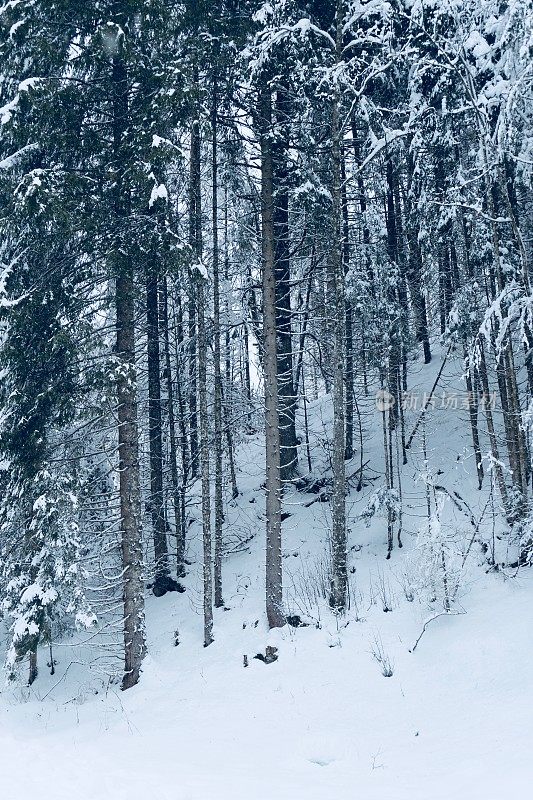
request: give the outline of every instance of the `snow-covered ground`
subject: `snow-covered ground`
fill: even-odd
[[[425,520],[426,491],[420,433],[416,438],[402,474],[404,547],[386,561],[386,520],[378,518],[367,528],[360,517],[373,491],[383,484],[380,417],[371,398],[361,402],[367,481],[359,493],[353,487],[349,499],[351,609],[345,619],[337,620],[318,596],[327,551],[328,503],[312,502],[317,496],[295,491],[285,498],[290,517],[284,522],[284,564],[288,611],[306,619],[308,626],[267,632],[263,608],[262,567],[264,556],[263,495],[261,491],[263,452],[260,437],[250,437],[239,449],[239,482],[242,494],[227,515],[227,524],[237,551],[224,561],[225,609],[215,611],[215,642],[206,650],[202,646],[199,544],[200,524],[191,525],[191,571],[185,580],[189,592],[148,599],[147,616],[149,650],[140,685],[125,693],[89,666],[95,650],[66,643],[56,647],[56,675],[47,675],[45,653],[40,654],[41,674],[33,688],[5,688],[0,697],[0,787],[3,797],[96,800],[249,800],[352,800],[499,800],[505,796],[530,797],[533,681],[533,577],[528,570],[490,572],[477,543],[466,558],[453,614],[435,617],[412,652],[426,620],[438,614],[410,594],[406,577],[416,562],[416,533]],[[493,542],[489,481],[477,492],[472,458],[459,421],[460,409],[435,409],[429,416],[426,433],[429,469],[436,481],[467,504],[484,540]],[[325,461],[325,427],[331,414],[327,397],[310,404],[314,471]],[[463,548],[473,527],[468,515],[451,501],[445,501],[441,512],[447,532],[459,531]],[[429,390],[441,361],[437,360],[414,375],[412,388],[420,394]],[[461,362],[451,360],[444,370],[441,388],[461,391]],[[268,665],[253,657],[271,643],[278,648],[278,660]],[[375,655],[380,649],[393,674],[386,678]],[[408,412],[407,429],[411,431],[417,413]],[[357,470],[359,453],[347,473]]]

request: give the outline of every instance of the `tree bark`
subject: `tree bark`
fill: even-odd
[[[194,479],[198,476],[199,462],[197,389],[197,321],[196,317],[198,301],[196,296],[197,288],[196,276],[191,274],[189,284],[188,320],[189,388],[189,435],[190,441],[191,475]],[[198,98],[195,96],[195,118],[192,123],[191,132],[189,189],[189,243],[194,257],[200,260],[202,245],[201,190],[201,177],[200,126],[198,114]],[[193,72],[193,90],[197,96],[199,91],[198,78],[198,69],[195,64]]]
[[[154,253],[153,263],[149,266],[146,287],[147,347],[149,408],[148,423],[150,474],[150,508],[155,560],[155,574],[153,591],[156,596],[161,596],[167,591],[170,572],[169,566],[163,491],[162,413],[161,405],[160,357],[158,296],[159,288],[157,257]]]
[[[223,435],[222,402],[221,352],[220,337],[220,289],[218,233],[218,185],[217,122],[218,104],[217,89],[217,75],[215,70],[213,76],[211,117],[212,141],[212,232],[213,252],[212,259],[213,281],[213,328],[214,350],[214,452],[215,461],[214,526],[214,596],[215,607],[223,607],[222,578],[223,520],[223,484],[222,441]]]
[[[170,348],[167,279],[163,275],[161,283],[161,322],[163,329],[163,334],[168,411],[170,465],[176,546],[177,577],[183,577],[185,571],[184,563],[185,538],[182,523],[178,469],[177,441],[176,430],[174,391]]]
[[[346,406],[345,411],[346,422],[345,427],[345,460],[352,460],[354,453],[353,441],[354,435],[354,365],[353,342],[353,309],[351,300],[347,298],[345,304],[346,356],[345,379]],[[348,205],[346,187],[346,171],[344,150],[341,148],[341,194],[342,216],[342,253],[344,274],[348,275],[350,258],[349,226]]]
[[[213,640],[213,598],[211,520],[210,479],[209,437],[207,394],[207,347],[204,306],[205,302],[204,281],[203,277],[199,277],[197,288],[198,312],[198,385],[199,391],[200,455],[202,499],[203,550],[204,626],[204,646],[208,646]]]
[[[405,198],[406,232],[408,247],[407,268],[406,273],[411,299],[411,303],[414,313],[416,334],[418,341],[422,344],[425,364],[430,363],[432,357],[430,346],[426,304],[422,287],[422,273],[423,269],[422,254],[419,239],[419,227],[417,210],[413,202],[414,184],[414,166],[412,156],[408,147],[407,163],[408,183]]]
[[[333,487],[331,500],[332,518],[331,546],[332,550],[332,572],[330,604],[338,613],[344,613],[347,601],[347,549],[345,496],[346,488],[345,465],[345,393],[344,388],[345,346],[345,316],[346,312],[345,281],[342,252],[341,150],[342,144],[342,131],[340,125],[340,100],[338,88],[336,86],[331,111],[332,143],[332,194],[333,236],[330,270],[333,289],[333,323],[332,327],[333,337],[333,433],[332,456]],[[336,37],[336,58],[340,61],[342,45],[342,0],[337,1]]]
[[[176,293],[173,317],[175,333],[174,342],[176,370],[176,395],[178,407],[178,418],[182,472],[182,477],[180,491],[180,511],[182,540],[179,544],[179,549],[183,554],[183,561],[185,560],[186,542],[186,489],[190,472],[190,454],[186,422],[186,403],[183,395],[181,373],[185,366],[185,359],[183,355],[184,342],[183,315],[180,289]]]
[[[130,190],[127,181],[127,154],[125,136],[129,115],[128,90],[128,75],[123,57],[120,52],[112,61],[113,148],[115,167],[114,207],[115,224],[118,234],[113,253],[116,273],[115,298],[116,330],[116,390],[117,394],[120,524],[123,576],[124,626],[125,661],[122,688],[126,689],[138,683],[145,650],[142,539],[137,414],[137,382],[135,364],[134,281],[134,269],[129,244],[124,241],[128,235],[127,226],[131,212]]]
[[[281,532],[281,486],[280,433],[277,350],[276,281],[274,233],[273,163],[272,152],[272,106],[271,95],[265,81],[260,90],[258,114],[261,154],[261,202],[263,310],[263,357],[265,404],[266,470],[265,490],[266,494],[266,610],[269,628],[284,626],[286,620],[283,610]]]
[[[278,90],[275,103],[276,121],[276,137],[272,144],[274,206],[273,211],[273,219],[275,250],[275,265],[277,356],[280,432],[281,483],[290,479],[296,472],[298,461],[295,424],[296,401],[294,389],[293,366],[292,321],[289,246],[289,194],[287,161],[289,144],[285,131],[288,121],[290,110],[286,91]]]

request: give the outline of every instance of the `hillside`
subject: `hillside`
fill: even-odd
[[[533,679],[531,660],[533,580],[529,569],[490,569],[481,542],[492,542],[492,516],[483,511],[490,496],[490,478],[478,493],[458,420],[452,411],[428,411],[426,434],[430,480],[458,494],[480,524],[460,578],[457,597],[448,616],[411,589],[413,564],[420,564],[416,533],[424,522],[426,500],[420,437],[416,436],[401,474],[405,509],[402,550],[396,546],[386,561],[386,520],[376,517],[368,528],[359,517],[383,479],[380,418],[371,395],[363,401],[365,480],[359,493],[354,481],[347,500],[351,607],[344,618],[335,618],[321,594],[330,505],[311,493],[293,490],[284,498],[283,565],[287,609],[308,624],[268,632],[264,615],[263,450],[261,435],[250,436],[239,446],[238,479],[242,494],[226,511],[233,553],[226,556],[223,567],[225,608],[215,610],[215,643],[202,647],[200,524],[191,525],[187,592],[150,599],[147,610],[148,651],[139,685],[126,693],[98,676],[98,644],[81,646],[68,639],[56,647],[56,675],[42,674],[33,688],[4,688],[0,698],[1,787],[6,797],[71,798],[74,785],[79,800],[141,800],[151,795],[161,800],[332,799],[397,800],[498,800],[505,795],[527,796]],[[332,406],[326,395],[308,406],[315,477],[324,469],[320,445]],[[441,507],[442,527],[464,545],[472,522],[449,498]],[[416,371],[411,392],[429,393],[443,356]],[[452,356],[443,371],[441,389],[461,395],[461,362]],[[278,659],[269,665],[253,658],[270,644],[278,648]],[[406,426],[410,431],[419,414],[407,411]],[[385,678],[379,652],[393,674]],[[431,618],[414,652],[413,646]]]

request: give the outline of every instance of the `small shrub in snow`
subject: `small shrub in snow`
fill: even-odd
[[[302,561],[300,571],[292,576],[292,585],[289,591],[289,605],[293,604],[301,617],[313,620],[317,627],[321,627],[322,609],[325,605],[329,606],[329,601],[331,589],[331,557],[329,553],[311,560]],[[349,572],[347,588],[347,608],[355,613],[355,621],[360,621],[359,611],[362,601],[362,595],[356,588]],[[297,615],[291,615],[296,619]]]
[[[407,602],[413,602],[415,598],[414,592],[411,583],[411,578],[407,569],[403,569],[398,579],[404,596]]]
[[[391,677],[394,672],[394,664],[392,659],[385,649],[380,634],[375,634],[371,647],[371,651],[373,658],[380,664],[382,675],[385,677]]]
[[[395,489],[388,489],[385,487],[379,487],[371,496],[365,510],[361,513],[361,517],[365,522],[367,528],[375,516],[390,519],[393,523],[397,518],[401,507],[401,503],[398,491]]]
[[[318,628],[321,624],[321,610],[322,606],[329,596],[330,588],[330,577],[331,569],[328,556],[324,555],[311,561],[303,561],[299,572],[292,576],[292,586],[290,592],[290,601],[301,615],[313,620]]]
[[[371,604],[379,603],[384,613],[392,612],[394,605],[394,595],[391,588],[390,583],[381,570],[378,570],[377,577],[372,575],[370,577],[370,596]]]
[[[380,599],[383,612],[391,612],[393,609],[393,594],[390,585],[389,580],[384,576],[383,572],[379,569],[377,581],[378,595]]]
[[[406,573],[406,585],[419,600],[431,608],[438,608],[448,612],[457,596],[462,569],[462,563],[458,532],[453,526],[442,524],[442,511],[446,497],[441,493],[436,493],[436,508],[425,524],[419,529],[415,550],[408,559]]]
[[[363,605],[364,598],[362,592],[357,587],[355,582],[350,580],[350,574],[348,577],[348,608],[353,615],[356,622],[362,621],[363,619],[360,613],[360,610]]]

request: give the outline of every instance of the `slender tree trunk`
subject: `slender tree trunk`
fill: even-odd
[[[224,427],[226,439],[227,451],[227,457],[230,476],[230,481],[232,489],[231,496],[234,501],[239,496],[239,492],[236,475],[235,460],[235,451],[230,416],[227,402],[225,402],[225,397],[222,384],[221,385],[221,392],[222,406],[224,410]]]
[[[153,591],[156,596],[162,596],[169,588],[169,566],[163,491],[162,413],[161,406],[160,362],[158,292],[158,275],[157,258],[154,258],[148,272],[146,288],[147,340],[149,410],[148,430],[149,438],[150,480],[150,507],[155,559],[155,575]]]
[[[189,382],[189,426],[190,440],[191,474],[193,478],[198,477],[199,461],[197,391],[197,317],[198,299],[196,295],[197,291],[197,280],[195,275],[190,275],[189,286],[188,320]],[[195,101],[196,106],[195,110],[196,118],[192,121],[191,134],[189,192],[189,242],[192,252],[198,261],[201,257],[202,220],[201,215],[201,179],[200,124],[198,114],[198,100],[196,96]],[[193,90],[197,95],[199,91],[198,78],[198,69],[195,64],[193,75]]]
[[[314,247],[313,249],[312,262],[306,290],[306,294],[303,309],[303,316],[299,339],[298,356],[295,373],[294,389],[296,399],[299,395],[299,390],[300,378],[303,368],[303,360],[306,337],[310,313],[310,296],[313,283],[314,265]],[[304,390],[302,389],[302,395]]]
[[[394,399],[390,407],[388,418],[391,429],[395,428],[399,418],[398,376],[400,368],[402,343],[401,338],[401,329],[399,315],[399,305],[397,301],[397,288],[391,283],[387,288],[387,296],[389,307],[389,313],[393,314],[389,327],[387,389]],[[386,207],[387,248],[389,260],[393,268],[397,268],[398,262],[398,244],[396,218],[396,210],[394,202],[394,172],[392,163],[389,157],[386,168],[387,186]]]
[[[127,226],[131,212],[129,188],[127,182],[127,155],[124,135],[129,119],[127,70],[121,52],[114,57],[112,64],[113,142],[115,166],[114,215],[118,234],[114,254],[116,274],[115,299],[116,329],[116,389],[117,395],[120,523],[123,575],[125,669],[122,684],[124,690],[138,683],[145,650],[144,614],[144,598],[140,485],[137,416],[137,382],[135,364],[134,281],[134,268],[129,246]]]
[[[354,432],[354,365],[353,342],[353,309],[351,300],[347,297],[345,305],[346,356],[345,379],[345,389],[346,403],[345,414],[346,418],[345,431],[345,460],[353,459],[354,452],[353,444]],[[346,172],[344,151],[341,147],[341,195],[342,217],[342,254],[344,275],[348,274],[350,263],[350,251],[348,205],[346,189]]]
[[[134,286],[132,261],[128,259],[119,268],[115,291],[117,332],[116,353],[118,364],[116,374],[118,405],[118,443],[122,556],[124,568],[125,668],[122,688],[127,689],[138,682],[141,664],[145,650],[144,627],[144,598],[140,504],[140,489],[134,332]]]
[[[508,520],[511,518],[511,511],[508,494],[498,448],[496,432],[492,412],[492,408],[489,383],[484,349],[482,341],[479,339],[479,371],[483,395],[483,400],[491,449],[492,464],[500,494],[505,515]]]
[[[182,471],[182,479],[180,491],[180,511],[182,540],[179,546],[180,552],[183,552],[183,560],[185,564],[186,538],[186,489],[190,472],[190,453],[187,433],[186,416],[186,406],[182,389],[181,375],[185,360],[183,353],[184,344],[183,315],[180,290],[178,288],[175,300],[175,313],[173,314],[175,334],[174,342],[175,346],[176,380],[176,393],[178,409],[178,420],[180,436],[180,444]]]
[[[278,379],[279,405],[281,476],[282,483],[293,477],[297,468],[298,458],[295,425],[296,400],[294,390],[293,367],[292,320],[289,248],[289,215],[288,156],[289,142],[284,134],[290,113],[290,109],[286,91],[278,90],[276,100],[276,137],[272,144],[274,205],[273,212],[274,238],[275,243],[276,313]]]
[[[29,651],[29,665],[28,686],[32,685],[36,679],[38,674],[37,649],[36,648]]]
[[[211,522],[210,477],[209,436],[207,394],[207,344],[205,324],[205,301],[204,278],[199,276],[197,286],[198,314],[198,378],[199,398],[200,452],[202,503],[203,547],[204,629],[204,646],[208,646],[213,640],[213,596]]]
[[[476,468],[478,480],[478,488],[481,490],[484,476],[480,445],[478,423],[478,401],[477,394],[474,389],[474,384],[472,378],[472,367],[470,358],[465,344],[464,348],[465,370],[465,379],[467,390],[467,395],[472,436],[474,453],[476,461]]]
[[[398,385],[399,416],[401,417],[401,393],[407,391],[407,344],[409,340],[409,312],[406,275],[406,260],[404,226],[404,215],[400,195],[399,177],[397,173],[394,180],[393,194],[396,234],[396,256],[399,273],[397,291],[400,314],[401,356],[401,379]]]
[[[224,423],[230,479],[232,490],[232,499],[236,499],[239,493],[236,475],[234,443],[232,429],[232,388],[230,322],[230,300],[228,232],[228,211],[227,188],[225,192],[224,215],[224,247],[225,251],[224,268],[224,278],[226,287],[224,305],[225,330],[224,343],[224,374],[225,390],[224,383],[220,383],[222,408],[224,417]],[[247,419],[249,432],[253,432],[251,424],[251,387],[248,346],[248,331],[246,321],[243,325],[246,349],[245,373],[247,406]]]
[[[370,252],[370,230],[367,218],[368,205],[366,188],[362,173],[358,170],[357,179],[357,185],[360,219],[360,226],[362,230],[362,255],[370,292],[374,292],[375,277]],[[360,315],[361,356],[363,380],[363,389],[365,397],[369,395],[368,376],[368,365],[367,342],[364,321]],[[351,115],[352,138],[355,163],[360,168],[361,162],[360,143],[355,112],[353,111]],[[354,407],[356,402],[354,397]]]
[[[196,310],[197,330],[198,404],[199,441],[196,446],[194,442],[197,432],[192,409],[195,402],[191,405],[191,473],[195,475],[195,464],[194,447],[198,447],[199,462],[201,478],[201,490],[203,541],[203,574],[204,646],[208,646],[213,640],[213,576],[211,526],[210,469],[210,449],[208,415],[207,384],[207,355],[208,351],[205,316],[206,300],[204,270],[202,262],[203,253],[202,244],[202,218],[200,176],[200,139],[199,118],[193,122],[191,142],[191,199],[192,205],[190,223],[190,233],[193,238],[195,261],[192,265],[192,283],[196,309],[191,309],[190,313]],[[195,66],[194,84],[198,90],[198,72]],[[190,404],[193,399],[191,389]]]
[[[167,280],[163,275],[161,283],[161,321],[163,333],[168,410],[170,465],[176,546],[177,575],[181,578],[184,574],[185,539],[182,524],[178,470],[177,439],[176,432],[175,409],[174,393],[170,347]]]
[[[215,461],[214,530],[214,596],[215,608],[224,606],[222,590],[223,509],[223,474],[222,451],[223,424],[222,417],[222,390],[220,328],[220,291],[218,229],[218,181],[217,126],[218,101],[217,92],[217,75],[215,70],[213,76],[211,120],[212,138],[212,232],[213,308],[214,370],[214,452]]]
[[[305,387],[305,378],[303,364],[302,365],[301,372],[303,405],[304,417],[305,434],[306,454],[309,473],[311,474],[312,470],[312,462],[310,445],[308,416],[307,403],[307,397]]]
[[[336,88],[331,110],[332,148],[332,191],[333,235],[331,261],[331,276],[334,293],[333,298],[333,433],[332,460],[333,486],[331,503],[332,513],[332,531],[331,536],[332,558],[332,575],[330,604],[339,614],[346,610],[347,596],[347,548],[345,494],[346,481],[345,472],[345,393],[344,378],[345,356],[345,316],[346,310],[345,281],[342,252],[341,150],[342,144],[342,131],[340,125],[340,96]],[[337,0],[336,41],[337,61],[341,59],[342,37],[342,0]]]
[[[412,156],[408,147],[407,163],[408,181],[407,190],[404,201],[406,221],[406,236],[408,245],[407,266],[406,274],[411,298],[411,304],[414,312],[416,333],[418,341],[423,345],[424,363],[431,363],[431,353],[426,304],[424,294],[422,290],[422,274],[423,270],[422,255],[419,239],[419,224],[416,206],[413,200],[414,188],[414,165]]]
[[[259,121],[261,156],[261,203],[263,294],[263,358],[265,402],[266,470],[266,610],[269,628],[278,627],[285,625],[282,589],[281,512],[280,424],[278,406],[278,392],[276,288],[274,229],[273,165],[272,152],[272,111],[270,90],[265,83],[260,91],[259,106]]]
[[[493,347],[497,363],[496,369],[502,404],[508,451],[514,486],[522,496],[515,513],[520,514],[524,512],[527,501],[529,466],[523,430],[521,426],[521,411],[511,337],[508,330],[500,347],[500,352],[496,352],[496,348],[493,342]],[[502,265],[500,236],[496,219],[497,211],[495,200],[495,186],[487,180],[486,193],[487,205],[491,220],[493,255],[492,259],[498,290],[501,293],[505,285],[505,277]],[[523,279],[528,281],[527,272]],[[486,164],[489,161],[485,155]]]

